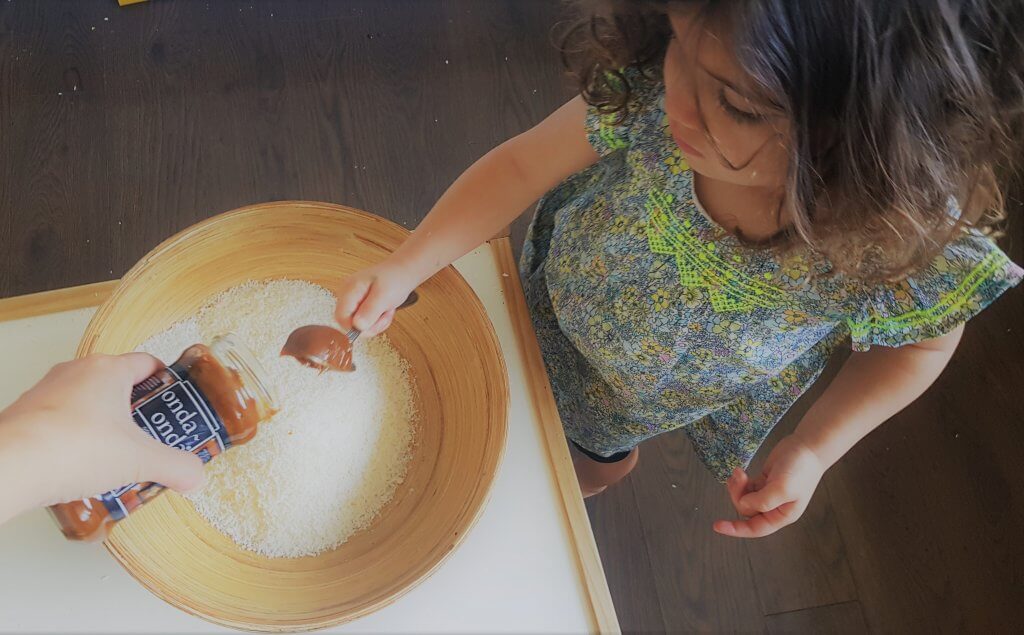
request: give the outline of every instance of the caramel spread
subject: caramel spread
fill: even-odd
[[[296,329],[289,336],[281,351],[281,355],[295,357],[299,362],[323,372],[327,370],[338,371],[352,371],[356,369],[353,363],[352,344],[346,335],[331,327],[319,325],[308,325]]]

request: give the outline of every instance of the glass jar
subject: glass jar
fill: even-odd
[[[197,344],[186,349],[175,363],[163,369],[135,386],[131,397],[132,418],[143,431],[164,444],[197,454],[205,463],[233,446],[245,443],[254,438],[260,423],[272,417],[276,410],[275,399],[265,380],[265,373],[250,352],[230,334],[214,339],[209,346]],[[159,483],[145,482],[129,484],[93,497],[50,506],[49,510],[66,537],[73,540],[100,540],[106,537],[113,525],[165,490]]]

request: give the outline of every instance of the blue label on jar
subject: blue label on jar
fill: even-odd
[[[132,414],[136,424],[149,435],[166,445],[198,454],[204,463],[212,458],[210,451],[205,448],[213,440],[221,453],[231,444],[221,422],[203,395],[190,380],[186,371],[179,367],[173,366],[166,369],[176,380],[137,405]],[[115,520],[123,518],[130,511],[122,500],[127,493],[134,490],[138,496],[145,498],[152,485],[144,487],[134,483],[99,495],[100,499]]]
[[[189,451],[204,444],[211,439],[216,439],[222,451],[226,445],[222,434],[223,428],[213,411],[191,381],[172,370],[178,380],[139,404],[133,412],[136,424],[153,437],[166,445]]]

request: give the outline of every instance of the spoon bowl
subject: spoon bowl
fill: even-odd
[[[307,325],[295,329],[288,337],[281,351],[280,355],[293,357],[301,363],[316,369],[322,373],[326,371],[349,372],[356,370],[353,360],[353,345],[361,334],[359,330],[354,328],[343,334],[336,328],[324,325]],[[405,301],[396,308],[397,311],[417,303],[419,297],[416,291],[412,291]]]

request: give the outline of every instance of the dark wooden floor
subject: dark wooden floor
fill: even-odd
[[[542,118],[568,96],[549,35],[560,7],[535,1],[159,0],[122,9],[112,0],[0,0],[0,295],[14,295],[117,277],[167,235],[209,215],[254,202],[278,199],[318,199],[360,207],[413,226],[459,172],[489,148]],[[1017,289],[972,323],[950,368],[928,394],[857,447],[829,473],[801,523],[765,540],[741,542],[713,535],[711,521],[730,512],[726,494],[696,462],[682,434],[669,434],[645,446],[638,470],[628,481],[587,503],[622,625],[626,631],[1007,631],[1024,625],[1024,337],[1024,293]],[[1021,263],[1023,236],[1019,221],[1006,239],[1012,255]]]

